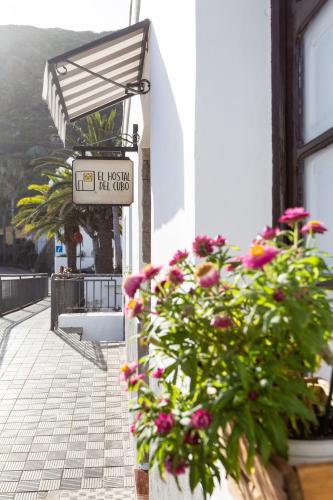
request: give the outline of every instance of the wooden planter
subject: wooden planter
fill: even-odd
[[[333,461],[329,462],[300,464],[292,466],[279,457],[275,456],[267,467],[263,466],[260,457],[255,458],[253,474],[247,474],[245,467],[245,446],[242,452],[242,468],[241,479],[238,485],[230,479],[229,481],[230,487],[234,500],[333,500]]]

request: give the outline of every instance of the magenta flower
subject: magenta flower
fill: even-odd
[[[190,425],[194,428],[199,429],[206,429],[211,425],[213,418],[211,414],[205,410],[201,409],[200,409],[193,413],[191,417],[191,421]]]
[[[174,255],[170,261],[168,265],[173,266],[179,263],[184,261],[188,256],[189,254],[186,250],[182,251],[183,250],[178,250]]]
[[[184,437],[183,443],[184,442],[185,444],[194,445],[198,445],[200,441],[200,437],[198,433],[192,429],[191,429],[187,431]]]
[[[274,247],[269,246],[265,245],[256,244],[251,247],[248,254],[242,257],[242,263],[246,268],[253,269],[257,269],[262,267],[266,264],[272,261],[276,256],[278,254],[278,250]]]
[[[293,207],[295,208],[290,208],[286,209],[282,216],[279,218],[279,222],[282,223],[291,224],[295,222],[297,222],[306,218],[310,216],[310,213],[306,211],[303,207]]]
[[[231,258],[227,265],[225,266],[225,270],[229,272],[231,272],[235,270],[237,266],[241,264],[242,260],[241,257],[237,256],[236,256],[232,258]]]
[[[136,292],[139,288],[144,279],[142,275],[129,275],[125,280],[123,286],[123,290],[126,295],[131,298],[133,298]]]
[[[175,424],[174,418],[172,414],[170,413],[160,413],[158,417],[155,419],[155,423],[157,427],[157,433],[160,434],[165,434],[169,433],[174,426]]]
[[[184,281],[184,274],[178,267],[174,267],[170,269],[168,273],[168,280],[172,283],[176,285],[179,285],[183,283]]]
[[[220,275],[219,270],[216,265],[210,262],[205,262],[200,265],[196,268],[195,275],[197,280],[199,284],[202,288],[208,288],[217,284],[220,279]]]
[[[200,257],[204,257],[212,253],[213,251],[213,247],[214,243],[212,239],[207,236],[197,236],[194,241],[192,245],[193,251],[196,255]]]
[[[128,303],[125,308],[125,316],[130,319],[136,317],[142,312],[143,308],[143,303],[141,299],[137,300],[133,299],[128,302]]]
[[[283,291],[279,289],[275,291],[274,290],[273,296],[274,300],[278,302],[282,302],[285,298],[285,295]]]
[[[138,363],[133,361],[134,362],[126,363],[120,368],[121,375],[120,373],[120,380],[128,380],[130,376],[134,374],[136,372],[138,365]]]
[[[223,329],[231,327],[233,323],[231,318],[227,316],[216,316],[212,321],[211,325],[215,328]]]
[[[153,266],[152,264],[148,264],[150,265],[145,266],[143,270],[143,276],[145,280],[150,280],[154,278],[154,277],[158,275],[162,268],[162,266]]]
[[[187,466],[186,462],[184,460],[180,459],[178,462],[174,463],[175,462],[174,458],[171,455],[166,458],[165,465],[167,472],[175,476],[179,476],[180,475],[185,474]]]
[[[136,431],[136,428],[134,423],[130,425],[130,431],[133,435]]]
[[[313,220],[312,220],[308,222],[301,228],[301,233],[303,234],[307,234],[311,233],[311,234],[315,233],[322,234],[327,231],[327,229],[321,222]]]
[[[225,245],[226,243],[226,238],[220,235],[218,235],[213,241],[213,245],[219,247],[221,247]]]
[[[145,378],[145,374],[139,374],[134,376],[133,376],[128,379],[128,382],[129,386],[134,386],[141,380]]]
[[[164,373],[165,369],[163,368],[158,368],[152,373],[152,377],[156,379],[158,379],[162,377]]]
[[[280,229],[277,227],[272,228],[268,226],[266,226],[260,236],[265,240],[269,240],[273,239],[280,233]]]

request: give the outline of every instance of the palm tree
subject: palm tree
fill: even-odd
[[[74,239],[74,235],[79,229],[76,220],[76,215],[74,210],[67,210],[62,204],[62,200],[58,192],[54,189],[50,194],[50,183],[45,184],[32,184],[28,186],[28,190],[37,192],[38,194],[21,198],[17,204],[19,209],[13,219],[13,223],[24,231],[26,235],[31,235],[34,239],[38,239],[42,235],[46,234],[49,239],[56,236],[64,242],[66,248],[67,258],[67,263],[74,273],[77,271],[76,262],[76,244]],[[47,175],[49,181],[54,182],[54,176]]]
[[[71,264],[67,264],[76,270],[73,261],[75,254],[71,245],[73,234],[78,231],[79,226],[83,227],[92,239],[95,259],[95,269],[97,273],[110,273],[114,272],[112,247],[114,238],[116,253],[116,271],[121,272],[121,259],[120,226],[119,222],[120,216],[119,207],[98,207],[94,206],[78,207],[72,204],[72,168],[70,160],[76,155],[71,151],[66,149],[57,152],[55,156],[39,158],[33,162],[35,168],[41,170],[41,175],[48,178],[48,189],[42,194],[46,197],[38,203],[31,202],[31,197],[20,200],[18,206],[20,210],[15,219],[16,224],[21,224],[27,215],[27,225],[31,221],[33,225],[31,232],[38,234],[49,232],[49,222],[53,230],[59,231],[63,227],[63,238]],[[114,110],[107,116],[96,113],[88,117],[84,128],[79,129],[83,142],[90,145],[104,141],[112,140],[114,144],[119,139],[112,137],[116,110]],[[34,185],[37,192],[40,186]]]
[[[58,208],[58,221],[64,220],[68,218],[75,221],[76,227],[74,232],[78,232],[78,226],[82,227],[92,239],[95,259],[95,269],[97,273],[113,273],[112,230],[113,221],[111,207],[91,207],[93,206],[79,207],[75,206],[72,201],[72,167],[68,159],[68,153],[62,151],[60,155],[56,157],[46,157],[35,160],[35,167],[41,169],[41,175],[45,175],[52,181],[49,187],[47,196],[54,205],[55,201]]]

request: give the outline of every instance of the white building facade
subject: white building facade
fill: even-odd
[[[132,1],[131,25],[148,17],[151,21],[144,76],[152,82],[149,94],[125,102],[125,131],[130,131],[133,123],[138,123],[141,140],[138,154],[132,157],[136,166],[135,203],[124,211],[124,272],[137,272],[145,263],[166,264],[177,249],[190,249],[196,235],[205,234],[212,237],[221,234],[244,250],[250,245],[253,238],[266,224],[271,225],[286,206],[306,205],[316,219],[324,220],[332,230],[322,240],[323,249],[333,251],[333,212],[330,207],[333,178],[333,87],[332,83],[333,65],[331,54],[333,47],[333,1],[259,0],[191,0],[160,2],[153,0]],[[150,483],[152,500],[201,498],[200,492],[192,496],[186,487],[180,494],[171,482],[163,483],[152,473]],[[132,336],[137,329],[133,320],[126,323],[129,359],[136,359],[140,354]],[[231,498],[227,488],[217,489],[213,499]]]

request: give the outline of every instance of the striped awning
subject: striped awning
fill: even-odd
[[[66,127],[66,122],[72,122],[137,94],[146,93],[149,89],[149,82],[142,80],[142,74],[150,20],[145,20],[141,22],[111,34],[51,59],[47,61],[44,75],[43,98],[47,102],[52,117],[61,138],[65,143]]]

